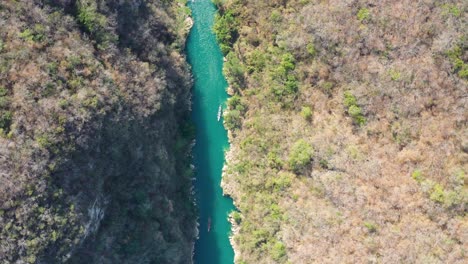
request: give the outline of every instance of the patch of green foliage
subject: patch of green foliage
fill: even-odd
[[[273,10],[270,16],[270,20],[274,23],[278,23],[282,21],[282,18],[281,13],[277,10]]]
[[[442,5],[442,13],[444,16],[451,15],[455,17],[460,17],[462,12],[461,11],[456,5],[447,3]]]
[[[294,57],[291,53],[286,53],[284,54],[283,55],[280,64],[280,68],[279,66],[278,70],[282,75],[287,75],[290,71],[294,70],[296,65],[295,66],[296,61]]]
[[[353,118],[353,122],[359,126],[365,125],[366,121],[366,120],[362,112],[362,111],[361,107],[357,104],[357,100],[355,96],[349,91],[345,91],[347,92],[344,92],[344,105],[348,107],[347,111],[349,115]]]
[[[11,125],[13,116],[11,111],[0,111],[0,129],[4,130],[3,131],[3,132],[8,133]]]
[[[44,26],[40,24],[36,24],[33,29],[29,29],[29,28],[26,29],[20,33],[19,32],[19,37],[24,40],[32,42],[40,42],[45,40],[45,30]]]
[[[105,16],[98,13],[96,6],[92,3],[86,3],[89,1],[81,1],[78,5],[78,21],[84,26],[86,30],[92,33],[94,33],[103,28],[107,24],[107,20]]]
[[[463,170],[458,171],[454,177],[457,180],[452,190],[444,188],[441,184],[425,178],[421,171],[422,170],[415,170],[410,176],[417,181],[425,190],[430,199],[435,202],[442,205],[447,208],[450,208],[454,206],[459,206],[467,203],[468,198],[468,194],[464,185],[464,180],[465,176]]]
[[[246,109],[245,108],[241,101],[241,99],[239,95],[235,95],[231,97],[230,97],[227,101],[228,110],[224,112],[223,119],[224,117],[224,125],[229,129],[233,129],[240,128],[241,124],[242,116]]]
[[[398,70],[394,69],[390,69],[388,73],[390,77],[393,81],[399,81],[401,78],[401,74]]]
[[[270,252],[272,258],[276,261],[280,261],[284,259],[286,255],[286,248],[284,244],[282,242],[278,241],[275,243],[274,243]]]
[[[226,56],[227,60],[224,66],[223,70],[229,84],[235,89],[239,89],[244,86],[244,75],[245,71],[243,66],[240,61],[234,53],[230,53]]]
[[[305,120],[310,121],[312,120],[312,109],[310,107],[306,106],[302,107],[302,109],[301,114]]]
[[[291,185],[295,175],[289,172],[281,172],[275,177],[269,178],[264,186],[275,193],[286,191]]]
[[[317,51],[313,42],[309,43],[308,43],[306,47],[308,53],[311,57],[315,57],[317,55]]]
[[[323,92],[329,96],[333,95],[332,94],[333,89],[334,87],[334,83],[329,81],[325,81],[321,83],[320,83],[319,87],[321,88]]]
[[[233,130],[241,127],[241,112],[238,110],[233,109],[235,110],[230,110],[225,112],[223,116],[224,122],[224,126],[225,124],[226,128]]]
[[[102,50],[107,48],[110,43],[117,41],[117,36],[106,30],[107,23],[107,18],[102,14],[98,12],[96,2],[87,0],[80,0],[77,4],[78,15],[77,13],[78,20],[85,30],[95,37],[95,38],[98,43],[97,47]]]
[[[230,10],[223,13],[220,12],[216,14],[214,23],[213,30],[216,35],[218,41],[222,52],[224,55],[228,54],[232,47],[238,36],[238,32],[237,30],[238,24],[237,19],[233,13]]]
[[[278,66],[272,73],[272,78],[274,82],[271,86],[270,90],[276,101],[282,102],[283,106],[289,106],[293,98],[299,90],[299,81],[294,71],[296,65],[296,61],[294,57],[291,53],[285,53],[281,56],[281,60]]]
[[[232,219],[233,219],[236,224],[240,224],[242,220],[241,214],[239,212],[235,211],[234,210],[231,214]]]
[[[298,173],[307,166],[311,163],[314,154],[314,150],[312,146],[302,139],[301,139],[297,141],[296,141],[292,147],[290,152],[289,157],[288,163],[290,168],[295,172]]]
[[[265,67],[267,63],[267,57],[265,53],[259,50],[253,50],[249,55],[247,59],[247,69],[249,73],[257,72],[261,72]]]
[[[453,66],[452,66],[454,73],[457,73],[459,77],[463,79],[468,80],[468,63],[467,63],[463,60],[462,59],[463,53],[466,52],[466,46],[459,47],[461,46],[457,45],[455,47],[450,50],[446,52],[446,54],[452,63]]]
[[[1,133],[0,134],[6,134],[10,131],[10,127],[12,123],[13,117],[13,113],[9,110],[10,100],[9,96],[8,95],[8,90],[4,87],[0,87],[0,129]]]
[[[377,231],[377,227],[374,223],[370,222],[366,222],[368,221],[364,222],[364,226],[366,227],[370,234],[371,233],[375,233]]]
[[[362,8],[358,10],[357,16],[358,20],[362,22],[369,20],[370,16],[370,10],[367,8]]]
[[[422,171],[418,169],[412,172],[411,177],[419,183],[421,183],[424,179],[423,174],[422,176]]]

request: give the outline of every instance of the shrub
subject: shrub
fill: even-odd
[[[334,83],[332,82],[327,81],[320,83],[320,87],[323,91],[326,94],[330,96],[331,96],[334,85]]]
[[[412,172],[411,177],[419,183],[421,183],[424,179],[423,174],[422,176],[422,171],[418,169]]]
[[[452,65],[454,73],[457,73],[460,78],[468,80],[468,65],[461,59],[463,54],[462,48],[460,46],[456,45],[453,49],[447,51],[446,54],[449,59],[452,63]]]
[[[299,83],[297,79],[294,75],[288,75],[287,78],[285,85],[286,90],[287,94],[293,94],[297,92],[298,91]]]
[[[226,112],[225,113],[223,117],[224,119],[224,125],[225,125],[227,129],[232,129],[239,128],[241,124],[241,114],[239,110],[230,110]]]
[[[271,253],[271,257],[276,261],[280,261],[282,259],[286,256],[286,248],[284,244],[282,242],[278,241],[273,245],[273,246],[270,252]]]
[[[358,20],[362,22],[369,20],[370,16],[370,12],[369,9],[365,8],[362,8],[358,11],[357,16]]]
[[[302,107],[301,115],[302,115],[305,120],[310,121],[312,118],[312,111],[310,107],[306,106],[307,107]]]
[[[249,72],[257,72],[262,71],[265,67],[267,63],[267,61],[265,53],[259,50],[255,50],[253,51],[252,51],[247,59],[248,63],[248,68]]]
[[[85,30],[95,37],[97,44],[97,49],[103,50],[107,48],[109,44],[118,40],[117,36],[110,32],[106,31],[107,19],[104,15],[99,13],[97,9],[96,2],[92,1],[85,0],[81,0],[78,4],[78,20]]]
[[[436,183],[432,188],[430,195],[430,199],[436,202],[440,203],[444,203],[445,199],[445,193],[443,188],[440,184]]]
[[[283,166],[283,162],[280,158],[276,152],[269,152],[267,156],[267,160],[268,166],[272,168],[279,169]]]
[[[8,111],[0,111],[0,129],[7,133],[9,132],[12,121],[12,112]]]
[[[240,61],[234,53],[232,53],[227,55],[227,60],[225,64],[224,65],[224,73],[230,85],[237,89],[243,86],[244,80],[244,68]]]
[[[9,98],[8,98],[5,96],[0,96],[0,109],[4,109],[8,107],[10,102]]]
[[[330,165],[327,159],[322,159],[324,158],[320,159],[319,164],[321,168],[325,169],[329,169],[330,167]]]
[[[298,92],[299,88],[299,82],[295,76],[290,74],[288,74],[286,80],[282,83],[274,84],[270,89],[271,92],[277,101],[281,101],[284,107],[285,106],[289,106],[289,105],[293,99],[293,95],[294,95]]]
[[[315,57],[317,53],[317,51],[316,51],[314,43],[310,42],[312,43],[307,44],[306,48],[308,53],[311,57]]]
[[[222,14],[218,13],[215,17],[215,21],[214,23],[213,30],[216,35],[218,41],[222,52],[225,56],[230,51],[236,39],[238,34],[237,29],[237,21],[234,15],[231,11],[227,11],[226,13]]]
[[[286,76],[289,72],[295,69],[295,60],[294,56],[290,53],[285,53],[282,57],[280,64],[279,71],[282,74]]]
[[[400,80],[401,76],[401,73],[398,71],[394,69],[390,69],[392,70],[388,70],[390,71],[388,72],[390,77],[393,81],[397,81]]]
[[[38,143],[40,147],[45,148],[47,148],[51,146],[52,145],[52,141],[46,134],[42,134],[44,135],[41,135],[36,138],[36,142]]]
[[[0,85],[0,97],[3,97],[7,95],[8,94],[8,90],[4,87],[1,87]]]
[[[58,70],[58,64],[55,62],[50,62],[52,63],[48,63],[46,66],[48,74],[52,75],[56,75]]]
[[[24,40],[34,42],[39,42],[44,40],[45,38],[44,33],[45,35],[45,30],[44,26],[40,25],[41,24],[36,24],[33,30],[29,29],[30,28],[26,29],[19,34],[19,37]]]
[[[467,79],[468,81],[468,66],[467,64],[463,64],[461,68],[458,72],[459,77],[465,79]]]
[[[34,36],[32,31],[29,29],[25,29],[24,31],[19,34],[19,37],[24,40],[31,41],[33,41]]]
[[[282,18],[281,13],[279,11],[275,10],[273,10],[270,16],[270,20],[274,23],[278,23],[281,22]]]
[[[295,175],[289,172],[285,172],[283,171],[278,173],[275,177],[272,177],[268,179],[265,185],[266,188],[271,189],[274,193],[285,191],[291,186],[293,180]]]
[[[348,111],[349,115],[353,118],[354,123],[355,123],[360,126],[364,125],[366,121],[362,113],[362,109],[358,106],[357,105],[353,105],[349,107]]]
[[[358,121],[360,121],[356,123],[360,123],[363,121],[359,119],[362,117],[362,110],[359,106],[355,105],[353,105],[349,107],[348,111],[349,115]]]
[[[374,223],[368,222],[364,222],[364,226],[367,228],[370,233],[375,233],[377,231],[377,227]]]
[[[442,6],[442,14],[445,16],[449,15],[449,14],[454,16],[456,17],[460,17],[461,15],[461,11],[456,5],[452,4],[445,4],[443,5]]]
[[[96,32],[100,29],[105,26],[106,22],[107,22],[105,17],[97,12],[96,7],[96,6],[91,4],[81,3],[84,1],[80,1],[80,3],[78,6],[78,20],[85,28],[85,29],[91,33],[95,33]]]
[[[361,126],[365,124],[366,120],[364,116],[363,115],[361,107],[358,106],[356,97],[349,91],[344,92],[344,105],[348,107],[348,114],[353,118],[353,122],[358,125]]]
[[[351,105],[356,105],[357,103],[357,101],[354,95],[349,91],[345,91],[344,94],[344,105],[348,107],[353,106]]]
[[[241,97],[237,94],[233,96],[229,98],[228,97],[227,104],[228,108],[231,109],[237,109],[237,107],[241,106]]]
[[[232,219],[234,220],[236,224],[240,224],[242,220],[241,215],[239,212],[235,211],[234,210],[231,214]]]
[[[293,145],[289,156],[289,165],[292,170],[297,173],[298,172],[310,164],[311,161],[314,153],[312,146],[308,144],[305,140],[301,139],[300,139]]]

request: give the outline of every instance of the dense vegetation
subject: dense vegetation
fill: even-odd
[[[0,1],[0,263],[191,263],[193,242],[196,235],[194,206],[191,200],[191,173],[188,152],[193,130],[187,121],[190,104],[190,74],[182,53],[187,28],[187,10],[184,1],[48,0]]]
[[[225,71],[231,95],[224,121],[229,131],[231,147],[223,180],[224,190],[233,197],[239,211],[232,214],[234,229],[233,241],[237,263],[464,263],[466,259],[468,220],[466,216],[468,207],[467,172],[468,150],[467,131],[467,76],[468,46],[466,1],[413,1],[409,0],[387,1],[244,0],[217,1],[219,13],[214,29],[226,55]]]

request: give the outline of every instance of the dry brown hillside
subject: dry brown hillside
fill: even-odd
[[[225,114],[225,124],[230,130],[231,148],[224,180],[224,188],[234,199],[239,210],[231,216],[236,224],[233,240],[238,263],[466,263],[468,243],[467,193],[468,149],[467,111],[468,101],[468,45],[466,1],[389,1],[306,0],[298,1],[244,1],[230,0],[220,6],[220,12],[215,29],[227,55],[225,69],[233,96],[228,103],[230,111]]]

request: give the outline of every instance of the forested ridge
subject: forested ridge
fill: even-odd
[[[258,1],[227,0],[215,1],[219,8],[214,29],[226,58],[224,70],[232,97],[227,102],[228,109],[224,114],[224,122],[229,131],[231,147],[228,152],[223,181],[224,192],[233,197],[238,210],[231,214],[234,232],[232,240],[236,253],[236,263],[465,263],[466,259],[468,221],[466,217],[468,197],[466,172],[468,155],[467,126],[468,63],[467,8],[465,1],[402,0],[396,1],[334,0],[326,1],[304,0]]]
[[[190,263],[196,231],[195,226],[196,216],[191,194],[191,174],[189,152],[193,131],[189,121],[191,78],[183,53],[189,12],[183,1],[51,0],[5,0],[0,2],[0,263]]]

